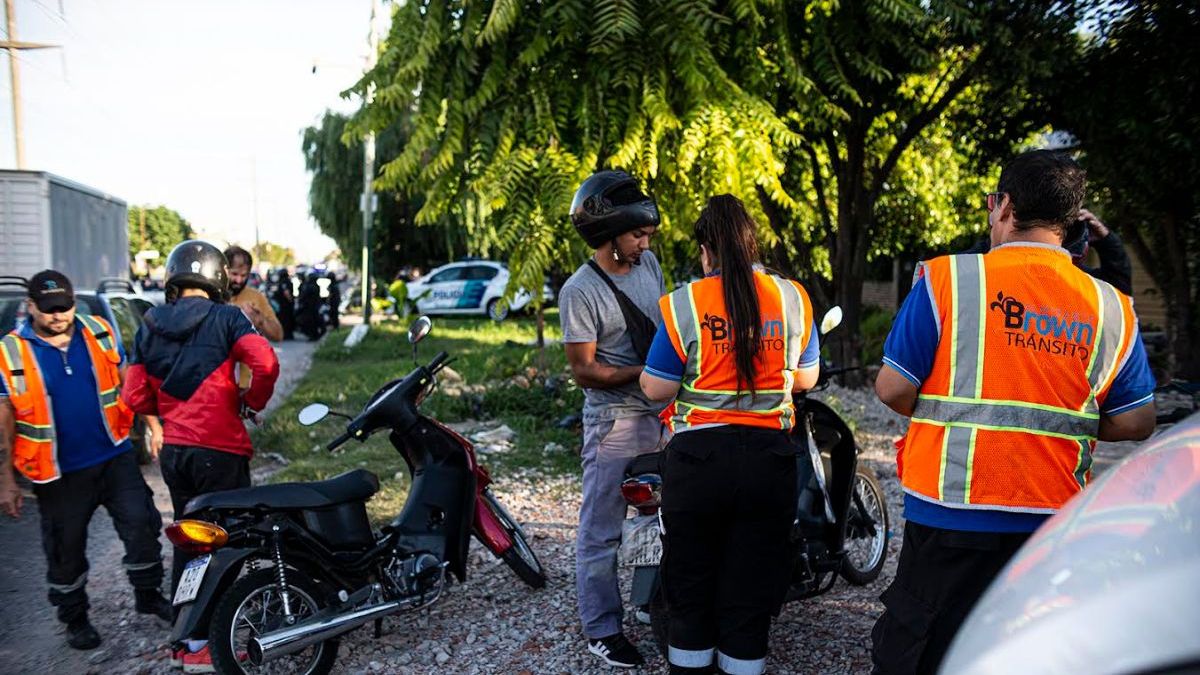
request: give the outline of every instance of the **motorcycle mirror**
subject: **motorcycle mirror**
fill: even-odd
[[[322,403],[313,403],[302,409],[298,414],[298,421],[305,426],[310,426],[320,421],[330,414],[330,408],[326,405]]]
[[[411,344],[416,344],[426,337],[432,328],[432,322],[429,317],[423,315],[414,321],[410,326],[408,330],[408,339]]]
[[[827,311],[823,317],[820,326],[820,331],[822,335],[829,333],[841,323],[843,318],[843,313],[840,306],[834,306]]]

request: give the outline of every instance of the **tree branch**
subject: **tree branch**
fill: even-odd
[[[909,121],[873,177],[871,188],[871,203],[875,202],[882,191],[882,186],[903,153],[922,131],[926,127],[940,116],[950,104],[971,82],[978,67],[989,50],[985,47],[977,56],[949,85],[941,97],[931,105],[913,116]]]
[[[834,232],[832,217],[828,205],[820,163],[815,151],[811,144],[805,144],[804,148],[809,156],[812,167],[814,188],[817,194],[818,210],[821,216],[822,225],[827,238],[832,239]]]

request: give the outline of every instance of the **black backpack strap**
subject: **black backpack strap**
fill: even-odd
[[[640,360],[644,364],[658,326],[623,292],[618,288],[609,276],[594,260],[589,258],[587,263],[592,269],[606,284],[612,292],[622,312],[634,349]]]

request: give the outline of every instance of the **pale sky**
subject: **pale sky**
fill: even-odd
[[[63,48],[19,53],[27,169],[48,171],[105,191],[132,204],[163,204],[180,212],[196,229],[213,238],[253,245],[256,183],[260,238],[293,247],[302,261],[319,258],[335,247],[308,216],[308,179],[300,147],[302,129],[318,122],[325,108],[349,112],[361,104],[338,96],[358,79],[366,52],[371,1],[363,0],[16,0],[17,37],[22,41],[58,44]],[[15,168],[10,81],[7,57],[0,49],[0,167]]]

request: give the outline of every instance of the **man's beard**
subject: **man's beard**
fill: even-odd
[[[34,322],[35,333],[36,332],[49,337],[56,337],[67,333],[71,329],[72,322],[64,322],[61,329],[55,328],[49,323]]]
[[[230,282],[228,288],[231,295],[236,295],[240,293],[240,291],[244,289],[246,284],[245,283],[237,284]]]

